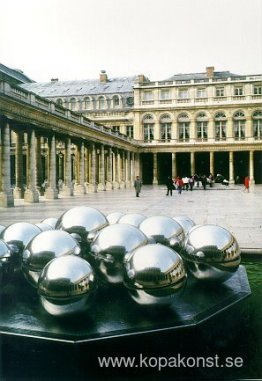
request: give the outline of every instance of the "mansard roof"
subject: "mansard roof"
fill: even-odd
[[[12,69],[0,63],[0,78],[6,79],[6,78],[10,81],[18,84],[23,83],[32,83],[33,81],[23,73],[24,72],[18,69]]]
[[[208,75],[207,72],[202,72],[204,73],[197,73],[181,74],[176,74],[165,80],[167,81],[179,81],[198,80],[204,80],[208,79]],[[231,73],[230,71],[225,71],[217,72],[219,71],[214,71],[212,78],[219,79],[225,79],[231,77],[239,77],[239,75]]]
[[[43,97],[75,96],[90,95],[107,94],[111,94],[128,93],[133,91],[133,87],[137,76],[127,77],[111,78],[104,82],[102,82],[98,79],[92,80],[80,80],[64,81],[60,81],[56,79],[45,83],[41,83],[23,84],[22,87],[29,91],[33,92]]]

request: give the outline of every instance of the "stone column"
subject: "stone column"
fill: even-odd
[[[157,142],[161,141],[160,140],[160,124],[158,120],[157,120],[155,124],[154,125],[154,136],[153,140],[155,140]]]
[[[252,131],[252,119],[251,115],[248,115],[246,118],[246,130],[245,132],[246,140],[251,141],[255,140],[254,139]],[[250,181],[251,183],[251,178]]]
[[[43,171],[43,165],[41,151],[41,138],[38,134],[36,137],[36,186],[38,191],[40,192],[41,188],[41,186],[44,180]]]
[[[153,185],[157,185],[158,184],[158,180],[157,176],[158,172],[157,153],[153,153]]]
[[[211,172],[213,176],[214,174],[214,153],[212,150],[210,153],[210,174]]]
[[[234,184],[234,160],[233,151],[230,151],[229,154],[229,182],[230,184]]]
[[[72,138],[68,137],[66,142],[65,153],[65,168],[64,183],[61,191],[61,195],[66,196],[73,196],[73,191],[72,172],[72,168],[71,149],[71,139]]]
[[[28,134],[28,147],[29,145],[28,154],[28,164],[27,169],[28,167],[28,171],[27,180],[28,178],[27,188],[24,194],[24,199],[26,202],[35,203],[39,202],[39,194],[36,188],[36,153],[35,136],[35,132],[33,128]]]
[[[13,194],[11,190],[11,186],[10,163],[10,128],[9,121],[3,121],[3,125],[1,133],[2,137],[1,144],[2,145],[1,150],[1,161],[0,192],[0,207],[14,207],[14,201]]]
[[[195,142],[196,140],[197,135],[196,132],[196,122],[194,119],[190,121],[189,128],[189,141],[191,142]]]
[[[172,152],[172,177],[174,180],[177,176],[177,172],[176,157],[176,153],[174,152]]]
[[[76,193],[81,194],[86,194],[85,177],[85,146],[83,141],[82,140],[80,148],[79,167],[79,184],[76,185],[75,189]]]
[[[19,199],[23,198],[24,193],[23,184],[23,133],[21,130],[17,130],[19,131],[16,131],[16,137],[15,158],[15,179],[16,181],[14,190],[13,194],[15,199]]]
[[[120,163],[119,152],[117,149],[114,154],[115,160],[115,166],[114,164],[115,169],[114,174],[115,172],[114,179],[114,189],[119,189],[120,187]]]
[[[191,175],[195,175],[195,152],[191,152],[190,155],[190,165]]]
[[[135,176],[135,156],[134,152],[131,152],[131,186],[132,188]]]
[[[120,188],[123,189],[126,187],[125,179],[126,177],[125,159],[125,153],[126,152],[122,151],[122,156],[120,153]]]
[[[91,143],[91,175],[90,182],[88,188],[89,191],[92,192],[97,192],[96,171],[97,173],[97,162],[96,151],[96,147],[94,143]]]
[[[215,139],[215,133],[214,122],[212,118],[211,117],[208,121],[208,140],[210,143],[214,143]],[[212,170],[211,173],[213,173]]]
[[[228,117],[227,124],[227,142],[232,142],[234,141],[233,128],[233,119],[232,117]]]
[[[249,156],[249,171],[250,185],[251,185],[255,183],[254,178],[254,151],[250,151]]]
[[[130,188],[131,184],[131,166],[130,151],[127,151],[127,158],[126,165],[127,163],[126,170],[126,187],[129,188]]]
[[[48,178],[48,186],[45,193],[45,197],[48,199],[58,199],[58,191],[56,185],[56,138],[54,134],[52,137],[48,138],[49,158],[48,167],[49,165]]]
[[[101,144],[100,149],[100,153],[99,170],[99,179],[98,190],[106,191],[105,180],[105,153],[104,146],[105,145]]]
[[[78,144],[76,144],[75,161],[75,168],[74,166],[75,174],[75,186],[78,187],[76,186],[80,185],[80,158],[81,154],[80,152],[80,148]]]
[[[111,190],[114,189],[113,186],[113,172],[112,174],[113,169],[112,162],[113,158],[112,153],[112,147],[109,147],[108,150],[107,171],[107,175],[106,188],[107,190]]]

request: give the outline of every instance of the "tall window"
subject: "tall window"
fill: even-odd
[[[126,135],[131,138],[135,137],[134,136],[134,130],[133,125],[130,125],[126,126]]]
[[[239,111],[234,114],[233,121],[234,139],[237,140],[244,140],[245,138],[245,121],[246,121],[244,113],[241,111]]]
[[[115,95],[115,97],[114,95],[112,99],[113,103],[113,108],[118,108],[120,105],[120,100],[118,95]]]
[[[143,94],[143,100],[148,101],[154,100],[153,99],[153,92],[151,91],[145,91]]]
[[[118,132],[119,134],[120,130],[120,126],[112,126],[112,131],[114,132]]]
[[[187,114],[185,113],[183,113],[178,116],[178,140],[182,142],[183,141],[188,141],[189,139],[189,127],[190,123],[189,122],[189,118]]]
[[[98,99],[98,107],[101,111],[101,109],[105,109],[105,98],[102,96],[101,95]]]
[[[90,97],[85,97],[83,101],[83,108],[87,110],[89,110],[91,107],[91,102]]]
[[[63,106],[63,100],[60,98],[56,100],[57,105],[62,106]]]
[[[197,88],[197,98],[206,98],[207,96],[206,88]]]
[[[75,98],[71,98],[70,101],[70,105],[69,103],[70,108],[72,111],[76,110],[76,99]]]
[[[179,94],[178,92],[179,99],[188,99],[189,96],[188,89],[179,89]]]
[[[162,89],[160,94],[161,100],[169,100],[170,98],[170,90],[168,89]]]
[[[160,122],[160,135],[161,141],[170,142],[171,138],[171,119],[169,115],[167,114],[165,114],[161,117]]]
[[[261,140],[262,138],[262,111],[255,111],[253,115],[253,135],[256,140]]]
[[[144,116],[143,121],[144,143],[145,142],[151,142],[154,138],[154,120],[152,115],[148,114]]]
[[[224,87],[217,87],[216,90],[216,97],[221,97],[225,96],[225,94]]]
[[[262,86],[256,86],[258,85],[254,86],[253,90],[253,94],[256,95],[262,95]]]
[[[218,112],[215,116],[215,139],[219,141],[220,140],[226,140],[226,116],[224,112]]]
[[[242,96],[243,94],[243,87],[241,86],[236,86],[234,89],[234,95],[237,96]]]
[[[196,126],[197,130],[197,140],[204,141],[206,141],[208,137],[208,130],[207,132],[208,127],[208,123],[206,114],[204,112],[200,112],[197,117],[197,122]]]

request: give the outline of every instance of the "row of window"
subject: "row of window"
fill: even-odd
[[[191,90],[188,88],[182,88],[178,89],[177,96],[179,99],[186,99],[190,98],[189,94]],[[172,99],[172,93],[170,89],[160,89],[160,100],[167,100]],[[205,87],[201,88],[197,88],[195,92],[196,98],[208,98],[208,89]],[[234,86],[233,93],[227,94],[230,95],[237,96],[241,96],[245,95],[245,90],[244,86]],[[143,101],[150,101],[154,100],[154,90],[145,90],[143,93]],[[215,88],[215,94],[212,96],[218,97],[222,97],[226,96],[226,89],[223,85]],[[254,85],[253,88],[253,95],[262,95],[262,85]],[[231,93],[231,89],[229,87],[230,91]]]
[[[244,140],[246,137],[246,124],[245,120],[234,120],[233,125],[233,136],[235,140]],[[215,121],[214,125],[215,135],[215,140],[219,141],[227,139],[227,121]],[[196,139],[199,141],[208,141],[208,121],[200,121],[196,123]],[[178,122],[178,141],[184,142],[189,141],[190,137],[190,122]],[[170,142],[172,137],[171,136],[171,123],[160,123],[160,140],[166,142]],[[144,123],[143,126],[144,142],[152,142],[154,139],[154,124],[149,123]],[[253,120],[252,128],[253,134],[254,139],[258,140],[262,140],[262,118]]]
[[[110,107],[114,109],[120,108],[124,106],[132,106],[134,102],[132,97],[130,96],[124,99],[118,95],[114,95],[113,97],[109,99],[102,95],[95,99],[89,96],[84,97],[82,101],[72,96],[69,100],[67,100],[60,98],[57,99],[56,102],[58,105],[69,108],[73,111],[98,109],[101,110],[106,109]]]
[[[187,112],[183,112],[178,115],[177,120],[180,122],[186,122],[190,120],[189,116]],[[161,115],[159,119],[161,123],[168,122],[172,122],[172,118],[170,114],[169,113],[165,113]],[[154,123],[155,119],[153,114],[148,113],[143,116],[143,122],[146,123]],[[226,113],[223,111],[218,111],[214,116],[215,121],[216,120],[226,120],[227,118]],[[233,113],[233,119],[246,119],[245,113],[241,110],[239,110]],[[196,120],[203,121],[207,120],[209,119],[208,115],[204,112],[200,111],[196,116]],[[253,112],[252,117],[254,119],[262,119],[262,110],[257,110]]]

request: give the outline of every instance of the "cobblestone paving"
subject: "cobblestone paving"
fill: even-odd
[[[93,193],[89,193],[81,196],[77,195],[56,200],[47,200],[41,196],[39,204],[30,204],[26,203],[22,200],[15,200],[15,207],[6,209],[0,207],[0,225],[6,226],[11,223],[22,221],[36,223],[48,217],[58,217],[66,210],[74,206],[84,205],[95,207],[106,215],[114,211],[121,211],[124,213],[141,213],[147,216],[154,215],[167,215],[172,217],[180,215],[187,216],[193,219],[196,224],[218,224],[230,230],[235,236],[238,241],[241,248],[262,249],[262,185],[256,185],[252,186],[249,193],[245,193],[242,185],[226,187],[217,183],[214,188],[207,188],[205,192],[202,188],[196,188],[192,191],[183,191],[180,196],[175,190],[172,197],[166,195],[166,190],[164,186],[143,186],[142,191],[139,198],[135,197],[135,193],[133,188]]]

